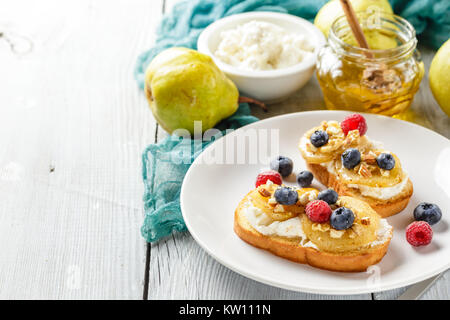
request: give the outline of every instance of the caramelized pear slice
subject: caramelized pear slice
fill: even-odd
[[[336,230],[332,228],[329,222],[320,224],[313,222],[305,215],[301,216],[303,231],[309,239],[323,251],[332,252],[354,252],[365,248],[370,243],[376,240],[380,217],[368,204],[358,199],[344,196],[340,196],[338,200],[337,206],[349,208],[355,214],[355,220],[353,226],[346,230]]]
[[[293,205],[283,205],[275,203],[269,203],[269,199],[271,198],[273,193],[276,189],[279,186],[274,184],[269,186],[263,185],[252,191],[250,195],[251,200],[253,204],[260,209],[266,214],[273,220],[278,221],[283,221],[295,217],[304,212],[304,206],[298,202]],[[314,191],[317,193],[319,192],[313,188],[303,188],[297,190],[299,197],[305,193],[309,191]]]
[[[309,143],[309,139],[304,136],[300,139],[299,148],[303,158],[309,163],[318,164],[328,162],[334,159],[334,153],[323,153],[307,151],[309,150],[306,148],[306,144]]]
[[[352,169],[346,169],[342,164],[340,157],[336,160],[336,171],[340,181],[345,184],[357,184],[372,187],[391,187],[401,182],[404,178],[405,174],[402,169],[400,161],[395,154],[391,153],[395,160],[395,167],[391,170],[383,170],[379,168],[376,162],[374,163],[368,164],[364,162]],[[361,165],[364,165],[370,173],[365,175],[360,169]],[[377,155],[384,151],[380,150],[376,150],[373,152]]]

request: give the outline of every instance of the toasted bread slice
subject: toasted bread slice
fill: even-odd
[[[365,196],[362,195],[358,190],[348,187],[337,180],[336,176],[328,171],[326,167],[316,164],[307,163],[307,167],[313,174],[316,179],[327,187],[332,188],[340,195],[350,196],[361,200],[367,203],[383,218],[391,216],[403,210],[407,205],[413,193],[413,185],[409,178],[405,189],[400,194],[389,200],[381,200]]]
[[[239,204],[235,212],[234,223],[234,231],[244,241],[256,247],[267,250],[276,255],[298,263],[308,264],[314,267],[332,271],[349,272],[359,272],[366,271],[368,267],[379,262],[383,258],[387,251],[392,235],[392,229],[384,242],[360,251],[340,253],[334,253],[321,251],[311,247],[301,246],[299,239],[276,236],[267,236],[260,233],[252,227],[245,214],[246,206],[249,200],[249,193]]]

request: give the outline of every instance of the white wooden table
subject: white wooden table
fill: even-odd
[[[267,286],[245,278],[222,266],[206,254],[187,233],[174,235],[156,244],[147,245],[138,231],[143,220],[141,154],[146,145],[160,140],[165,134],[156,124],[148,108],[144,95],[137,87],[132,75],[137,55],[151,46],[155,38],[155,29],[163,14],[173,6],[173,0],[91,1],[21,0],[0,2],[0,32],[15,32],[31,38],[34,47],[29,54],[19,55],[12,52],[4,37],[0,39],[0,299],[173,299],[312,299],[384,299],[397,297],[405,288],[382,293],[353,296],[324,296],[293,292]],[[424,119],[423,124],[450,138],[450,121],[433,100],[425,79],[412,107]],[[272,106],[268,115],[254,109],[255,116],[266,117],[288,112],[323,108],[323,102],[316,81],[312,80],[305,88],[286,102]],[[448,271],[422,298],[450,299],[450,275]],[[433,52],[428,50],[424,55],[428,66]]]

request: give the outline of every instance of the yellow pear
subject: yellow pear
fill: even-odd
[[[450,117],[450,39],[443,44],[434,57],[431,64],[429,72],[429,82],[431,90],[436,100],[444,112]]]
[[[170,133],[177,129],[185,129],[194,134],[194,121],[201,121],[203,131],[214,127],[219,121],[232,115],[238,107],[239,92],[235,85],[216,65],[210,57],[195,50],[184,48],[170,48],[157,55],[152,61],[146,71],[145,78],[145,91],[151,109],[155,118],[164,129]]]
[[[314,25],[320,29],[327,38],[330,29],[334,21],[339,17],[344,15],[344,11],[343,11],[339,0],[331,0],[322,7],[317,14],[314,21]],[[380,12],[384,12],[392,14],[393,12],[392,8],[387,0],[350,0],[350,1],[355,12],[376,12],[376,10],[380,10]],[[376,30],[364,30],[366,38],[371,49],[385,49],[392,48],[397,46],[395,39],[382,34]],[[356,41],[352,35],[345,41],[351,44],[357,46]]]

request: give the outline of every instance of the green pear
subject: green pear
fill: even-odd
[[[220,121],[235,113],[238,107],[239,92],[234,84],[216,65],[210,57],[197,51],[185,48],[170,48],[157,55],[146,70],[145,81],[145,92],[154,116],[160,125],[171,134],[176,129],[187,129],[192,135],[194,131],[194,121],[202,121],[202,131],[212,128]]]

